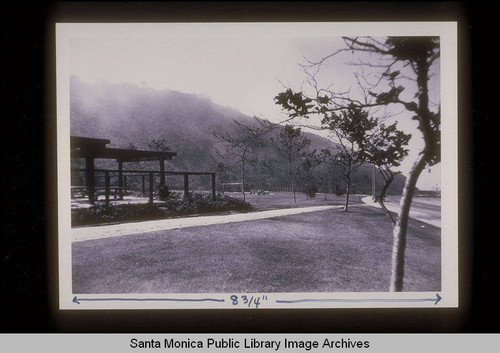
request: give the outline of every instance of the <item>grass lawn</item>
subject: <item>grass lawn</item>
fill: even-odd
[[[252,205],[257,210],[264,210],[282,208],[290,208],[303,207],[327,205],[344,205],[345,201],[345,196],[337,196],[333,194],[326,194],[326,198],[324,193],[318,193],[315,198],[307,198],[305,194],[300,192],[296,192],[296,203],[293,202],[293,192],[271,192],[271,195],[251,195],[247,194],[245,197],[246,201]],[[361,198],[367,195],[351,195],[349,205],[359,204],[362,203]],[[241,193],[225,193],[232,197],[242,199]]]
[[[382,211],[369,207],[351,207],[347,214],[338,209],[252,221],[180,229],[72,243],[73,267],[73,293],[156,293],[237,292],[305,292],[388,291],[390,275],[392,240],[392,226]],[[441,287],[441,253],[440,229],[414,220],[410,220],[406,256],[405,291],[439,291]]]

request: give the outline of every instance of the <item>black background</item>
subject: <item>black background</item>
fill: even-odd
[[[498,247],[498,181],[498,117],[498,66],[500,62],[498,55],[498,9],[494,3],[262,3],[1,3],[2,105],[2,178],[3,198],[1,248],[1,333],[118,332],[232,332],[339,332],[379,332],[390,333],[407,332],[500,333]],[[459,45],[459,167],[460,206],[459,211],[460,305],[459,309],[242,310],[228,310],[87,311],[58,311],[56,179],[55,36],[54,23],[59,22],[120,22],[325,21],[416,21],[458,21]]]

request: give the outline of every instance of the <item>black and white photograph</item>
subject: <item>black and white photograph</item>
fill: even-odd
[[[375,308],[379,307],[450,308],[458,306],[457,37],[456,22],[413,22],[319,23],[56,23],[59,291],[61,309],[157,309]]]

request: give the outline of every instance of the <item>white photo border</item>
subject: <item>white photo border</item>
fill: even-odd
[[[459,303],[458,242],[458,103],[457,22],[403,22],[295,23],[263,22],[259,23],[80,23],[56,23],[57,145],[59,297],[59,308],[73,310],[142,309],[234,309],[255,308],[255,306],[235,305],[231,295],[261,300],[259,309],[352,308],[457,308]],[[71,225],[70,187],[70,116],[69,93],[70,71],[70,39],[97,36],[137,37],[144,36],[229,36],[235,36],[250,33],[254,35],[275,35],[295,33],[297,37],[313,37],[327,33],[331,36],[439,36],[441,47],[441,85],[442,145],[441,178],[447,182],[442,183],[441,216],[441,292],[382,292],[288,293],[209,293],[99,294],[81,294],[72,292]]]

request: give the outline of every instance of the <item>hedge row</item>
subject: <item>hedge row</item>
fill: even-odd
[[[96,205],[85,209],[76,209],[72,210],[72,226],[97,224],[117,222],[136,221],[152,220],[178,216],[189,215],[203,213],[233,211],[249,211],[254,208],[248,203],[238,199],[220,195],[214,201],[210,195],[194,193],[185,198],[178,194],[172,193],[160,204],[136,204],[114,205],[107,206],[103,204]]]

